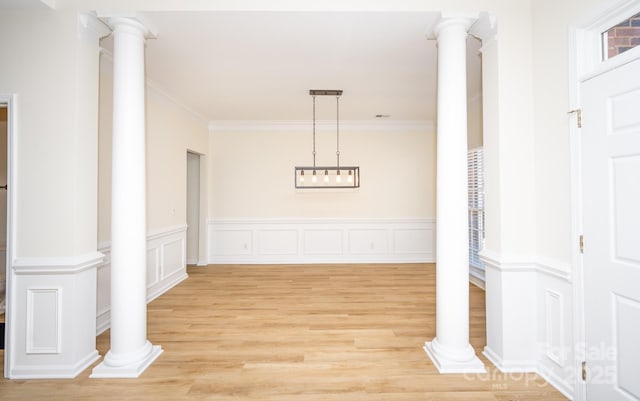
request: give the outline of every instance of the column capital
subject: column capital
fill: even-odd
[[[440,14],[439,17],[434,19],[427,30],[427,39],[437,39],[441,31],[446,28],[452,26],[461,26],[467,33],[478,19],[479,15],[454,15]]]
[[[147,18],[135,12],[110,12],[98,11],[97,16],[109,26],[113,30],[119,27],[129,27],[140,31],[145,38],[156,38],[158,34],[157,29]]]

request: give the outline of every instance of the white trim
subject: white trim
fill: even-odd
[[[479,253],[479,257],[485,265],[485,267],[505,272],[537,272],[536,264],[533,262],[534,258],[527,256],[523,257],[507,256],[503,256],[494,251],[485,248]]]
[[[521,257],[511,256],[504,256],[488,249],[484,249],[479,253],[480,259],[484,262],[486,267],[507,272],[535,272],[556,278],[570,283],[572,280],[572,270],[570,265],[563,262],[544,258],[540,258],[528,256]]]
[[[62,312],[60,308],[62,301],[62,288],[58,287],[54,288],[27,288],[26,319],[26,331],[25,335],[26,341],[26,354],[58,354],[62,353]],[[53,294],[55,301],[53,305],[54,309],[55,325],[55,345],[48,347],[39,346],[34,343],[35,335],[35,329],[37,322],[35,321],[36,309],[35,300],[36,294]]]
[[[68,257],[29,258],[19,258],[14,260],[12,266],[14,273],[19,275],[30,274],[75,274],[98,266],[103,260],[105,255],[99,252],[94,252],[86,254]]]
[[[514,372],[524,373],[529,372],[534,373],[538,373],[538,362],[534,360],[532,361],[520,361],[522,360],[514,361],[504,360],[495,352],[488,346],[485,346],[482,353],[494,366],[504,373],[516,373]]]
[[[0,94],[0,103],[7,104],[7,186],[11,189],[8,193],[7,202],[7,219],[6,236],[7,240],[6,257],[6,265],[5,322],[6,325],[5,330],[6,335],[5,343],[9,345],[5,347],[4,356],[4,367],[5,377],[8,377],[11,367],[11,361],[13,357],[12,347],[10,345],[15,343],[15,337],[12,328],[13,316],[16,316],[15,303],[12,299],[14,292],[14,279],[11,267],[12,258],[16,253],[16,240],[17,236],[16,229],[18,203],[17,200],[17,194],[19,186],[17,178],[18,154],[18,137],[17,132],[18,128],[17,117],[18,110],[16,94]]]
[[[133,364],[122,366],[108,366],[104,361],[95,367],[89,377],[92,378],[137,378],[163,353],[162,347],[157,345],[151,347],[149,354],[141,360]]]
[[[68,365],[40,365],[31,365],[26,368],[17,367],[12,370],[11,375],[11,379],[71,379],[76,377],[100,358],[98,351],[96,350],[79,361],[70,368]]]
[[[162,85],[155,81],[149,78],[146,78],[146,84],[148,88],[154,91],[158,94],[164,97],[175,105],[187,112],[198,119],[204,123],[208,123],[209,119],[199,112],[194,110],[181,100],[170,94]]]
[[[246,220],[210,220],[208,225],[209,251],[209,264],[272,264],[345,263],[433,263],[435,259],[435,219],[248,219]]]
[[[486,369],[483,362],[475,355],[475,352],[470,360],[464,362],[460,362],[455,360],[447,359],[447,357],[438,352],[437,342],[435,339],[430,342],[425,342],[423,349],[432,362],[441,374],[462,373],[466,374],[479,373],[486,373]]]
[[[302,120],[283,120],[279,121],[263,120],[250,121],[226,120],[219,120],[209,122],[209,132],[213,133],[218,132],[230,133],[237,132],[304,132],[309,130],[312,125],[312,121]],[[426,120],[347,120],[340,123],[341,132],[387,132],[391,133],[404,132],[435,132],[435,122]],[[334,129],[335,125],[335,121],[316,121],[316,126],[320,129]]]
[[[538,272],[564,281],[570,283],[571,283],[573,278],[571,265],[561,262],[548,259],[541,258],[537,258],[535,265]]]
[[[147,242],[152,241],[170,236],[175,234],[179,234],[183,232],[187,229],[187,224],[180,224],[161,229],[157,229],[153,231],[147,232]]]
[[[556,389],[562,394],[569,399],[574,399],[573,396],[574,390],[568,380],[559,376],[550,369],[547,368],[540,363],[537,369],[537,374],[541,376],[542,378]]]
[[[573,390],[567,382],[552,371],[536,361],[507,361],[503,360],[490,348],[486,346],[483,351],[483,355],[497,368],[504,373],[535,373],[539,375],[552,386],[569,399],[572,399],[572,394]]]

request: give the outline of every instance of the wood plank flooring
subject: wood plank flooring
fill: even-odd
[[[536,375],[500,374],[484,357],[480,356],[488,369],[488,374],[440,375],[422,349],[423,343],[435,337],[435,267],[431,264],[382,265],[214,265],[203,268],[189,267],[190,278],[150,304],[148,310],[148,336],[152,343],[163,346],[164,354],[137,379],[88,379],[89,369],[74,380],[0,380],[0,400],[246,400],[287,401],[326,400],[388,400],[393,401],[416,400],[448,401],[461,400],[490,401],[566,400],[563,396]],[[471,285],[471,342],[479,355],[485,343],[484,291]],[[108,331],[98,337],[98,349],[102,355],[109,349]]]

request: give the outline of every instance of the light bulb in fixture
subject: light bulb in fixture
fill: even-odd
[[[301,170],[300,172],[299,181],[300,183],[304,183],[305,179],[304,174],[304,170]]]
[[[325,170],[324,177],[324,182],[327,183],[329,182],[328,170]]]
[[[349,170],[348,177],[348,182],[351,183],[353,182],[353,175],[352,170]]]
[[[337,170],[336,181],[336,183],[341,183],[342,179],[341,180],[340,170]]]
[[[316,170],[313,170],[312,177],[312,182],[315,183],[317,182]]]

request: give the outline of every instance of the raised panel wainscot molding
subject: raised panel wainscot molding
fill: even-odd
[[[155,231],[147,235],[147,302],[150,302],[187,278],[186,263],[186,225],[179,225]],[[96,331],[98,335],[110,327],[110,264],[111,250],[110,243],[102,243],[99,250],[105,255],[105,261],[98,266],[97,277],[97,324]]]
[[[480,257],[486,267],[486,285],[493,290],[487,298],[487,345],[482,353],[502,372],[536,372],[570,399],[573,390],[571,362],[575,348],[571,335],[566,328],[571,326],[573,320],[572,309],[566,300],[571,300],[573,294],[571,265],[561,261],[527,256],[504,255],[486,249],[480,252]],[[510,332],[509,338],[519,339],[516,343],[505,341],[504,332]],[[532,350],[536,352],[522,352],[522,350]]]
[[[316,263],[414,263],[435,261],[435,219],[263,219],[259,220],[212,220],[208,222],[209,254],[209,264],[268,264],[272,263],[293,264]]]
[[[11,265],[13,277],[11,291],[12,300],[23,299],[27,302],[13,302],[12,315],[24,318],[11,320],[8,332],[8,343],[13,344],[10,351],[11,364],[6,376],[13,379],[60,378],[74,378],[99,358],[95,343],[95,324],[96,270],[105,256],[97,251],[88,254],[65,257],[53,257],[19,258],[14,260]]]

